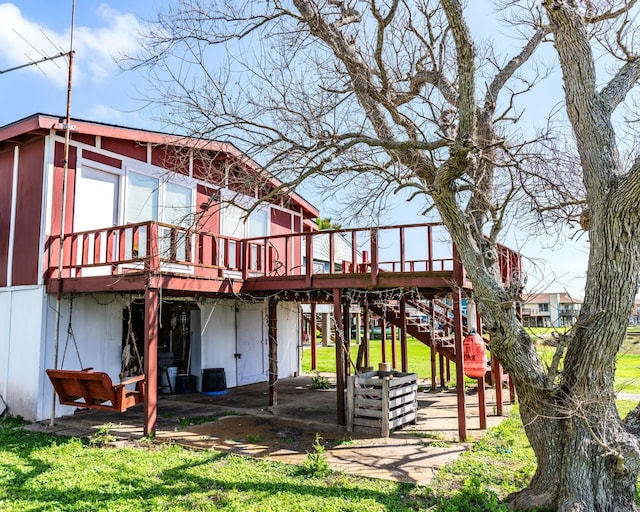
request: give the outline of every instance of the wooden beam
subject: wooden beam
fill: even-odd
[[[486,398],[485,393],[485,377],[478,379],[478,395],[479,421],[480,429],[486,430],[487,426]],[[469,300],[468,304],[474,304],[471,312],[468,307],[467,311],[468,327],[470,333],[471,328],[470,321],[473,313],[476,331],[481,337],[483,333],[483,327],[482,322],[477,305],[471,300]]]
[[[342,316],[341,289],[333,289],[333,314],[335,322],[335,337],[336,377],[337,385],[336,389],[337,401],[337,421],[338,425],[346,425],[345,404],[345,377],[344,364],[343,343],[341,342]]]
[[[458,426],[459,438],[461,442],[465,442],[467,438],[466,415],[466,403],[464,373],[463,332],[461,305],[461,293],[460,288],[454,287],[452,291],[453,301],[453,321],[456,373],[456,385],[458,418]]]
[[[148,288],[145,292],[145,319],[144,342],[144,369],[146,377],[146,392],[144,400],[144,436],[155,436],[157,417],[158,379],[157,354],[158,354],[158,302],[159,294],[157,289],[153,288]]]
[[[492,353],[491,358],[491,364],[492,374],[495,389],[496,407],[496,414],[499,416],[503,416],[503,409],[504,401],[502,389],[502,381],[503,377],[502,372],[502,368],[499,362],[496,357]]]
[[[392,325],[391,336],[391,342],[392,364],[392,369],[396,369],[397,367],[396,341],[397,339],[397,329],[395,325]]]
[[[386,322],[385,318],[381,317],[380,319],[381,337],[381,362],[386,362]]]
[[[400,299],[400,314],[401,330],[400,334],[401,364],[401,371],[406,373],[408,370],[408,360],[407,337],[406,312],[406,304],[404,296]]]
[[[369,366],[369,351],[371,330],[370,319],[370,314],[368,306],[368,300],[365,300],[364,305],[364,329],[361,349],[362,357],[362,361],[359,361],[359,364],[363,367]]]
[[[345,383],[351,373],[350,360],[350,341],[351,337],[350,328],[350,300],[348,299],[343,302],[343,317],[342,327],[344,346],[343,350],[344,356],[344,367]]]
[[[317,354],[316,350],[317,336],[317,324],[316,309],[317,311],[316,303],[310,303],[310,311],[311,319],[309,328],[310,332],[309,338],[311,346],[311,370],[315,371],[317,367]]]
[[[431,388],[434,392],[437,388],[437,383],[436,385],[437,377],[436,361],[437,353],[437,348],[435,336],[435,309],[433,299],[429,301],[430,331],[430,336],[431,340],[430,351],[431,377]]]
[[[277,391],[278,369],[278,359],[277,346],[278,342],[277,323],[277,301],[271,298],[268,303],[268,337],[269,369],[269,405],[272,406],[277,405],[278,401]]]

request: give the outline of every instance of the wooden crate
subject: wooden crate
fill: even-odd
[[[358,375],[350,376],[347,381],[347,430],[378,435],[386,437],[394,430],[408,423],[415,423],[417,416],[417,374],[413,373],[389,372],[369,372]]]

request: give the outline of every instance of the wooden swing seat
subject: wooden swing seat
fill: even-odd
[[[84,408],[107,410],[119,412],[123,412],[144,400],[146,385],[144,375],[133,377],[114,385],[108,374],[104,372],[95,372],[90,368],[79,370],[63,370],[47,369],[46,372],[59,398],[60,404]],[[127,389],[126,385],[137,383],[135,390]]]

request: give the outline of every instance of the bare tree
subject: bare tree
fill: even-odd
[[[615,406],[614,370],[638,284],[640,265],[640,159],[625,163],[612,119],[640,78],[634,0],[577,1],[573,0],[510,0],[499,5],[507,29],[520,39],[511,55],[473,37],[466,9],[459,0],[310,0],[224,1],[184,0],[160,13],[144,39],[141,53],[128,61],[130,67],[143,67],[155,87],[158,114],[175,128],[192,136],[232,141],[290,188],[314,178],[328,194],[355,194],[348,203],[383,207],[390,193],[407,190],[423,211],[435,211],[448,228],[474,286],[474,293],[492,335],[491,350],[515,380],[523,423],[539,464],[530,486],[508,499],[517,508],[547,507],[563,511],[636,511],[635,490],[640,467],[640,408],[621,421]],[[498,272],[496,244],[506,223],[526,211],[539,220],[567,221],[588,231],[590,251],[584,302],[576,327],[563,338],[550,369],[542,365],[531,339],[518,322],[514,309],[523,285],[517,278],[504,285]],[[543,47],[554,55],[564,78],[565,108],[549,105],[549,123],[537,131],[521,124],[521,100],[550,72],[535,56]]]

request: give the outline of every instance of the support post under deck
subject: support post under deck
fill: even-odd
[[[310,303],[310,314],[311,316],[309,330],[310,330],[309,337],[310,344],[311,348],[311,370],[315,371],[317,367],[317,355],[316,350],[317,336],[316,332],[317,330],[316,303]]]
[[[486,398],[485,389],[485,378],[484,376],[478,379],[478,395],[479,417],[479,423],[480,429],[486,430],[487,426]],[[477,327],[477,333],[482,337],[483,331],[482,321],[476,303],[471,301],[469,303],[474,305],[473,312],[475,315],[475,323]],[[468,319],[472,312],[468,310],[467,313]]]
[[[456,376],[457,407],[458,417],[458,426],[459,438],[461,442],[465,442],[467,438],[466,415],[466,404],[464,371],[463,337],[462,339],[463,330],[461,306],[461,293],[460,288],[454,287],[452,291],[453,301],[453,323],[455,350]]]
[[[342,314],[341,289],[333,289],[333,315],[335,323],[336,379],[337,411],[337,421],[338,425],[346,425],[345,410],[345,380],[343,344],[341,335],[342,325]]]
[[[401,371],[405,373],[408,372],[408,361],[407,338],[407,331],[406,304],[404,296],[400,300],[400,309],[401,331],[401,338],[400,342],[401,354]]]
[[[158,369],[157,365],[158,345],[158,303],[159,293],[157,289],[148,287],[145,292],[145,315],[144,320],[145,324],[144,335],[144,370],[146,378],[146,391],[144,401],[144,436],[154,436],[156,431],[158,392]]]
[[[272,406],[277,405],[278,399],[278,391],[277,387],[278,371],[277,337],[277,302],[273,299],[269,299],[268,308],[268,343],[269,365],[269,377],[268,381],[269,385],[269,405]]]

